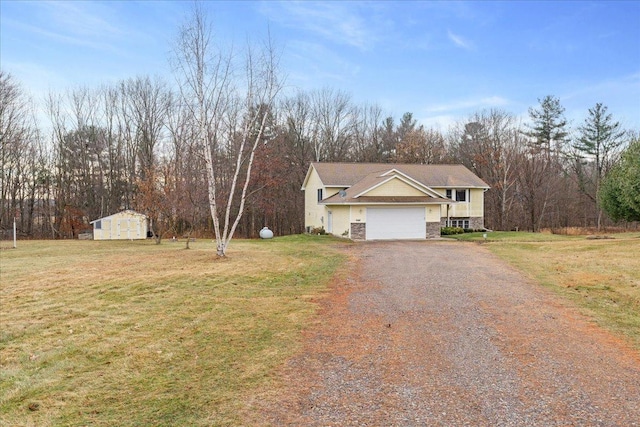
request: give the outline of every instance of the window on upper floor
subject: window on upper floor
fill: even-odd
[[[460,202],[469,202],[470,200],[470,194],[469,190],[465,189],[447,189],[446,192],[446,197],[455,201]]]
[[[322,188],[321,188],[317,190],[317,201],[320,202],[323,198],[323,192]]]

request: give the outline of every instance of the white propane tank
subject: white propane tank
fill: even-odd
[[[271,239],[273,236],[273,232],[266,226],[262,228],[259,233],[260,238],[265,239]]]

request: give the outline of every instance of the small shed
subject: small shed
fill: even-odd
[[[89,222],[93,225],[93,240],[123,240],[146,239],[148,228],[147,216],[131,210],[125,210],[115,214]]]

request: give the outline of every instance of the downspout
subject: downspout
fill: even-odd
[[[448,227],[450,226],[450,205],[451,204],[447,203],[447,217],[445,226]]]

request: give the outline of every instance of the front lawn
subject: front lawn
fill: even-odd
[[[0,251],[0,425],[23,426],[89,425],[96,426],[201,426],[242,424],[247,402],[266,389],[278,387],[274,371],[300,346],[300,331],[310,323],[317,308],[314,301],[325,292],[333,274],[344,260],[334,240],[325,236],[291,236],[262,241],[232,241],[228,258],[215,259],[215,244],[209,240],[193,242],[189,251],[180,243],[73,241],[18,241],[18,248]]]

